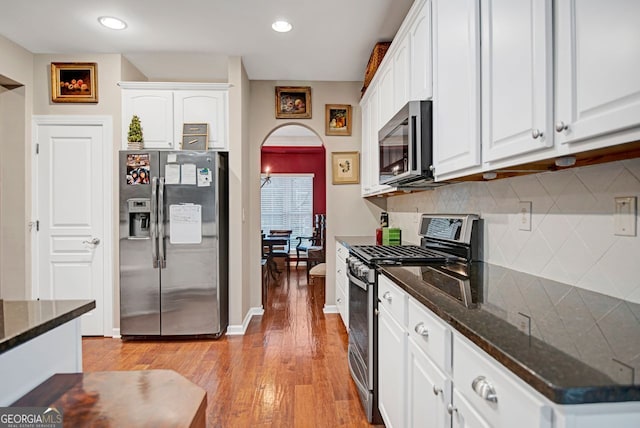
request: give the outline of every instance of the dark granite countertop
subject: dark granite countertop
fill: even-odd
[[[0,300],[0,353],[5,352],[88,312],[96,307],[95,300],[50,300],[14,301]]]
[[[421,267],[379,267],[379,271],[388,277],[413,297],[531,386],[557,404],[577,404],[603,402],[640,401],[640,305],[550,280],[497,266],[479,262],[478,286],[480,295],[478,308],[469,309],[422,280]]]
[[[348,248],[353,245],[375,245],[376,241],[375,236],[337,236],[334,238]]]

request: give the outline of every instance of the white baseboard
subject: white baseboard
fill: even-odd
[[[264,313],[264,309],[261,307],[251,307],[247,313],[242,324],[243,325],[229,325],[227,328],[227,335],[244,335],[250,321],[253,316],[262,316]]]
[[[112,336],[114,339],[118,339],[121,338],[120,331],[120,329],[118,328],[113,328]],[[104,337],[108,337],[110,336],[106,336]]]
[[[326,305],[326,303],[323,309],[323,313],[327,314],[332,313],[339,313],[339,311],[337,305]]]

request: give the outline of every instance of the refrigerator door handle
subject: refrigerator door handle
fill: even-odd
[[[165,233],[164,220],[164,178],[160,176],[159,180],[158,203],[158,226],[159,236],[158,243],[159,253],[159,257],[158,261],[160,265],[160,268],[166,268],[166,262],[164,244]]]
[[[158,246],[157,243],[158,239],[157,222],[157,193],[158,181],[157,177],[152,177],[152,184],[151,204],[150,223],[150,231],[151,241],[152,257],[153,267],[158,269],[158,259],[157,250]]]

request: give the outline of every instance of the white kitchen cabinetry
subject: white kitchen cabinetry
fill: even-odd
[[[387,279],[379,276],[378,293],[378,371],[379,409],[387,428],[398,427],[405,427],[405,416],[406,364],[407,334],[404,326],[405,322],[406,294]]]
[[[393,114],[399,111],[410,99],[410,80],[411,76],[410,67],[410,40],[409,35],[405,36],[395,50],[393,60],[394,93]]]
[[[120,82],[119,85],[122,89],[122,147],[126,148],[128,128],[132,115],[139,115],[143,130],[144,148],[169,149],[180,150],[184,123],[207,123],[209,127],[209,150],[228,150],[228,84],[153,82]]]
[[[454,390],[458,391],[476,411],[490,426],[499,427],[509,427],[516,426],[524,428],[537,428],[552,427],[552,408],[546,399],[527,385],[521,380],[502,367],[492,358],[459,334],[454,334],[453,370]]]
[[[479,31],[480,19],[479,0],[435,0],[433,6],[434,46],[434,115],[433,119],[434,137],[434,162],[436,179],[452,173],[463,176],[469,168],[481,166],[480,153],[480,44]]]
[[[187,123],[206,123],[209,125],[208,130],[208,149],[223,150],[227,148],[227,138],[226,134],[227,130],[227,91],[174,91],[174,105],[175,141],[181,142],[183,131],[182,124]]]
[[[378,87],[379,125],[378,129],[388,122],[393,117],[396,112],[395,105],[394,82],[394,70],[392,61],[384,62],[379,71],[380,75]],[[392,51],[390,55],[395,55]]]
[[[483,162],[490,162],[553,146],[553,115],[552,20],[552,0],[482,0],[482,34],[481,38],[482,52],[482,110],[483,114],[482,129]]]
[[[416,16],[408,31],[410,42],[409,50],[410,52],[410,92],[409,96],[410,100],[424,100],[431,99],[433,94],[432,77],[432,36],[431,1],[426,1],[419,8]]]
[[[378,88],[375,86],[368,88],[367,92],[361,103],[363,130],[361,158],[361,188],[362,196],[368,196],[381,193],[395,188],[385,185],[379,184],[379,164],[378,133],[380,126]]]
[[[336,242],[336,271],[335,275],[336,287],[336,303],[338,310],[346,329],[348,330],[349,322],[348,318],[349,282],[347,275],[348,266],[347,265],[348,249],[339,242]]]
[[[126,148],[127,136],[132,116],[136,115],[140,117],[144,140],[144,147],[152,149],[173,149],[179,146],[179,140],[177,143],[174,136],[174,127],[173,92],[161,90],[143,90],[134,89],[130,90],[123,90],[122,95],[122,142],[123,148]]]
[[[612,0],[604,2],[596,0],[556,0],[556,57],[557,64],[556,87],[556,115],[554,124],[557,142],[563,145],[574,145],[569,151],[578,151],[583,149],[578,143],[590,138],[625,130],[640,125],[640,79],[637,74],[640,67],[640,26],[637,21],[640,16],[640,1]],[[604,140],[595,147],[610,145],[610,141]]]
[[[451,418],[447,411],[447,406],[450,402],[452,389],[451,368],[452,333],[450,328],[441,320],[412,297],[408,297],[407,314],[408,343],[407,382],[408,427],[425,427],[436,428],[451,427]]]

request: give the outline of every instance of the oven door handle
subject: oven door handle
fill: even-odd
[[[360,279],[352,275],[350,271],[348,271],[347,274],[349,280],[359,287],[365,291],[367,291],[368,287],[368,284]]]

